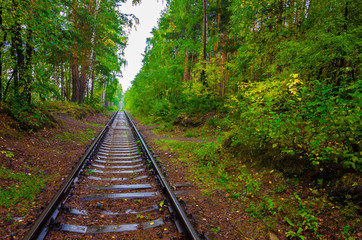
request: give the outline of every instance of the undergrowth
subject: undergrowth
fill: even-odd
[[[81,105],[71,102],[63,101],[56,101],[52,102],[49,102],[49,107],[50,111],[55,112],[61,113],[65,113],[75,118],[76,119],[82,119],[88,114],[94,114],[94,113],[102,111],[101,109],[95,109],[91,106],[86,104],[81,104]]]
[[[278,171],[255,168],[249,162],[241,160],[226,150],[221,142],[202,143],[184,142],[173,140],[154,141],[161,149],[175,152],[179,157],[179,161],[186,163],[193,173],[191,180],[199,182],[203,186],[202,191],[207,195],[212,194],[215,189],[224,189],[228,198],[244,203],[246,214],[251,218],[251,223],[262,222],[265,227],[265,231],[279,232],[290,239],[324,239],[331,232],[325,230],[331,226],[325,226],[323,218],[338,214],[339,220],[332,229],[340,232],[339,236],[345,239],[352,239],[360,222],[358,215],[358,207],[352,203],[345,205],[331,202],[328,198],[327,190],[316,186],[309,188],[301,188],[299,176],[286,177]]]
[[[33,131],[37,131],[41,129],[46,126],[55,126],[55,119],[44,104],[33,104],[25,105],[15,102],[10,105],[6,103],[0,103],[3,105],[2,110],[4,112],[15,120],[12,127],[18,129],[32,132]]]
[[[14,208],[18,204],[22,204],[26,206],[32,201],[33,201],[35,197],[46,185],[44,185],[47,180],[44,176],[40,175],[36,175],[31,173],[15,173],[8,170],[1,166],[0,171],[0,177],[1,181],[8,181],[9,183],[8,187],[0,187],[0,207],[8,209]]]
[[[82,144],[89,142],[89,140],[93,138],[96,131],[90,129],[86,129],[83,131],[78,131],[75,133],[63,132],[65,133],[55,135],[54,138],[55,141],[62,142],[79,142]]]
[[[9,123],[11,125],[9,126],[4,123],[4,127],[9,128],[13,128],[17,129],[21,131],[26,131],[31,132],[38,131],[42,129],[47,126],[52,127],[56,126],[56,121],[52,113],[56,112],[59,113],[65,113],[76,119],[82,119],[89,114],[93,114],[105,111],[107,109],[97,106],[90,105],[84,104],[80,105],[75,103],[64,101],[42,102],[38,102],[29,104],[25,104],[14,101],[11,105],[4,102],[0,102],[0,112],[6,113],[6,114],[16,121]],[[112,111],[117,110],[117,107],[110,107],[109,110]]]

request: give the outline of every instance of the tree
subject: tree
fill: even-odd
[[[307,154],[311,163],[322,164],[322,155],[327,166],[332,160],[346,167],[361,169],[357,156],[360,151],[359,141],[360,135],[354,126],[359,125],[360,114],[359,112],[361,85],[360,55],[361,47],[358,41],[361,31],[359,24],[361,9],[355,1],[343,0],[310,1],[300,0],[289,1],[281,0],[270,1],[218,0],[200,1],[189,1],[173,0],[169,5],[148,43],[145,53],[142,69],[135,79],[129,93],[125,97],[126,107],[136,114],[143,115],[147,114],[149,121],[168,121],[202,114],[204,112],[221,110],[228,112],[234,125],[232,133],[237,144],[243,143],[252,149],[266,149],[275,144],[288,153],[301,154],[302,158]]]

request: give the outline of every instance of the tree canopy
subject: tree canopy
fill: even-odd
[[[139,116],[143,116],[154,122],[168,122],[173,123],[176,119],[201,115],[210,112],[219,112],[223,117],[223,122],[231,129],[227,134],[234,147],[243,145],[256,151],[278,149],[281,153],[300,161],[310,162],[319,172],[337,165],[349,169],[361,171],[361,77],[361,7],[356,1],[346,0],[326,0],[322,1],[288,0],[251,1],[239,0],[208,0],[205,8],[202,1],[186,0],[171,0],[169,4],[148,42],[143,62],[143,67],[134,80],[132,87],[125,95],[126,108]],[[203,9],[206,10],[207,27],[206,48],[206,56],[203,56]],[[273,163],[283,165],[283,161]]]
[[[119,104],[120,96],[115,95],[122,92],[116,78],[121,72],[120,67],[126,62],[123,58],[123,51],[127,42],[126,29],[134,24],[135,16],[121,13],[122,4],[126,0],[71,0],[67,1],[51,0],[0,0],[0,43],[1,47],[0,56],[0,101],[8,102],[13,105],[28,106],[40,101],[65,100],[80,103],[86,102],[93,104],[106,105]],[[132,1],[136,3],[140,1]]]

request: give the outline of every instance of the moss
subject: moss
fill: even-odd
[[[91,107],[90,105],[84,104],[80,105],[75,103],[69,102],[53,101],[55,102],[50,102],[48,107],[51,112],[65,113],[76,119],[82,120],[85,117],[89,114],[95,114],[96,110]]]

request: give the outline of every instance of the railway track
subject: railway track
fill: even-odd
[[[25,236],[24,239],[170,239],[199,239],[199,238],[178,201],[173,189],[166,180],[146,144],[126,112],[116,112],[104,129],[88,149],[77,165],[69,175],[65,182]]]

